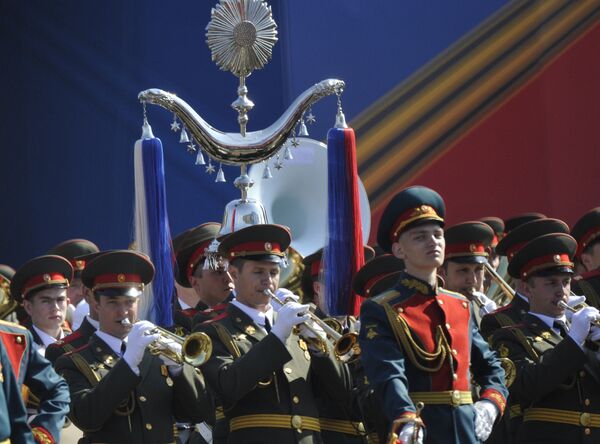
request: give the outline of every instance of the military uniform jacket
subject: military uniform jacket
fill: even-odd
[[[333,397],[344,403],[351,384],[351,379],[346,367],[341,365],[330,355],[319,356],[308,351],[306,343],[296,335],[290,335],[285,345],[272,333],[266,333],[238,308],[230,304],[225,313],[211,321],[196,327],[211,336],[214,348],[212,358],[201,368],[208,384],[224,407],[224,414],[230,422],[229,443],[315,443],[322,442],[318,431],[313,430],[318,422],[319,415],[313,394],[313,379],[318,378],[325,382],[322,387]],[[239,421],[250,427],[237,428]],[[273,427],[273,422],[278,422],[281,427]]]
[[[599,269],[584,273],[580,276],[576,276],[571,282],[571,288],[575,294],[580,295],[582,294],[586,296],[586,302],[587,304],[600,309],[600,269]]]
[[[69,390],[66,381],[54,371],[50,362],[43,358],[34,348],[32,335],[26,328],[16,324],[0,321],[0,336],[16,377],[17,383],[20,389],[25,385],[28,389],[39,401],[36,416],[31,419],[30,425],[37,440],[41,442],[58,442],[65,418],[69,410]]]
[[[438,288],[433,288],[426,283],[404,272],[395,288],[364,302],[361,308],[361,330],[359,338],[362,352],[361,359],[369,381],[383,401],[383,408],[390,421],[405,417],[415,417],[415,399],[441,395],[450,397],[444,404],[426,401],[422,416],[427,430],[426,443],[478,443],[474,430],[474,408],[470,402],[471,378],[481,387],[480,398],[491,401],[502,414],[506,401],[507,391],[503,383],[504,372],[495,354],[481,336],[475,323],[469,302],[464,296]],[[450,400],[457,400],[453,406]]]
[[[569,337],[563,339],[536,316],[528,314],[524,317],[522,324],[497,330],[492,339],[493,345],[502,357],[510,359],[514,364],[515,376],[508,379],[511,397],[515,397],[521,404],[524,414],[524,420],[517,433],[517,443],[600,443],[600,428],[586,427],[579,421],[586,422],[583,413],[600,414],[600,384],[597,358],[589,359],[585,352]],[[544,409],[555,409],[575,412],[574,416],[579,424],[572,425],[554,421],[544,420],[549,412]],[[550,413],[550,418],[566,418],[570,415],[559,412]]]
[[[16,380],[12,366],[4,348],[3,344],[0,340],[0,412],[0,441],[10,440],[11,444],[33,444],[34,440],[30,428],[27,423],[27,413],[21,397],[21,392]]]
[[[529,302],[517,293],[513,298],[511,302],[503,307],[499,308],[493,312],[486,315],[482,318],[480,329],[482,335],[486,340],[490,338],[493,333],[500,328],[521,323],[522,319],[529,312]]]
[[[174,420],[194,422],[201,422],[210,409],[204,394],[205,389],[203,381],[196,370],[188,365],[183,365],[183,372],[175,377],[170,375],[160,358],[146,351],[139,367],[140,375],[136,375],[126,362],[113,352],[111,348],[94,334],[87,345],[62,356],[56,361],[56,368],[68,382],[72,399],[69,417],[85,434],[79,443],[174,443]]]
[[[91,337],[97,329],[88,321],[86,316],[78,329],[64,338],[50,345],[46,349],[45,356],[53,365],[59,357],[65,353],[76,349],[86,345]]]

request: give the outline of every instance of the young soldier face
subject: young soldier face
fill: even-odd
[[[67,296],[71,304],[75,306],[84,298],[85,294],[85,288],[79,278],[74,278],[67,290]]]
[[[483,291],[484,273],[484,268],[483,264],[471,263],[459,263],[451,261],[448,261],[445,267],[441,269],[445,282],[445,287],[449,290],[465,294],[470,294],[474,291]]]
[[[270,302],[270,298],[262,292],[268,287],[274,294],[277,289],[279,284],[280,271],[279,264],[271,262],[246,260],[242,262],[241,269],[235,266],[230,266],[229,270],[236,290],[236,299],[248,306],[256,309],[263,310]]]
[[[405,261],[407,270],[414,269],[428,270],[440,267],[444,261],[445,242],[443,230],[438,224],[432,223],[417,226],[406,231],[401,234],[397,242],[392,245],[392,251],[395,256]]]
[[[130,296],[108,296],[100,295],[93,298],[93,304],[98,314],[100,330],[114,337],[122,339],[126,337],[130,330],[130,328],[122,324],[123,319],[128,319],[131,324],[137,321],[137,314],[138,298]]]
[[[55,331],[62,326],[65,320],[67,304],[67,288],[48,288],[35,293],[29,297],[25,298],[23,302],[23,307],[32,319],[32,323],[37,327],[42,330],[49,333]]]
[[[201,301],[211,307],[219,304],[227,298],[234,287],[233,283],[230,276],[225,268],[221,268],[217,270],[202,269],[198,267],[193,275],[188,279]]]
[[[563,315],[565,310],[557,305],[561,300],[567,303],[570,290],[571,277],[567,274],[558,274],[545,277],[531,277],[525,284],[525,295],[528,297],[532,313],[533,312],[553,317],[558,317]]]
[[[600,242],[598,242],[591,246],[592,247],[587,248],[585,252],[581,254],[581,261],[584,265],[587,271],[592,271],[600,268]]]

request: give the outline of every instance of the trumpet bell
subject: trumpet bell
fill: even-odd
[[[350,363],[355,361],[360,358],[361,351],[360,346],[358,342],[358,333],[346,333],[340,337],[340,339],[336,341],[334,348],[334,355],[340,362],[345,363]]]
[[[210,358],[212,354],[212,341],[208,335],[202,332],[195,332],[186,337],[182,345],[182,354],[185,362],[195,367],[198,367],[206,363]]]

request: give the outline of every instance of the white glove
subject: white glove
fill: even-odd
[[[279,310],[277,318],[274,325],[271,330],[271,331],[281,342],[285,344],[286,340],[291,333],[293,327],[303,322],[308,321],[309,317],[307,313],[309,308],[309,305],[304,305],[294,302],[288,302]]]
[[[477,438],[481,441],[485,441],[490,435],[498,413],[497,409],[490,401],[482,400],[474,403],[475,415],[475,433]]]
[[[571,307],[575,307],[580,304],[584,303],[586,299],[585,295],[583,295],[579,296],[573,294],[568,297],[567,305]],[[567,309],[565,313],[567,320],[571,321],[572,317],[574,313],[568,310]]]
[[[168,358],[161,354],[159,354],[159,358],[163,361],[163,363],[169,367],[169,371],[173,372],[177,368],[182,365]],[[168,341],[168,346],[170,350],[176,352],[181,357],[182,346],[180,343],[173,341]]]
[[[290,298],[299,303],[300,297],[296,295],[291,291],[285,288],[279,288],[275,293],[277,297],[283,300],[287,298]],[[283,307],[275,302],[273,304],[272,302],[273,309],[276,313],[277,312]]]
[[[568,334],[578,345],[582,346],[589,333],[590,333],[591,321],[600,316],[600,312],[596,308],[588,306],[573,314],[570,329]]]
[[[133,371],[137,374],[139,374],[139,370],[138,366],[143,358],[144,352],[148,345],[159,337],[159,334],[147,335],[145,333],[155,327],[155,325],[148,321],[140,321],[134,324],[128,336],[127,345],[123,358],[128,364]]]
[[[399,434],[399,438],[401,443],[405,444],[409,443],[422,444],[424,439],[423,428],[420,428],[418,432],[416,441],[413,441],[414,431],[415,426],[414,422],[409,422],[403,427]]]
[[[479,292],[475,292],[479,300],[483,302],[483,306],[479,308],[479,313],[480,317],[482,317],[487,314],[491,313],[497,309],[497,304],[483,293]]]
[[[588,339],[593,342],[598,342],[600,339],[600,327],[599,327],[595,325],[591,327],[590,332],[590,333],[587,339]]]

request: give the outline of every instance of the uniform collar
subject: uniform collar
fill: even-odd
[[[32,323],[32,326],[36,332],[42,343],[41,345],[45,348],[58,340],[63,339],[65,335],[63,330],[61,328],[60,330],[60,334],[58,338],[55,338],[49,335],[34,325]]]
[[[189,305],[184,301],[180,298],[178,296],[178,301],[182,311],[183,310],[189,309],[194,307]]]
[[[558,317],[553,317],[537,313],[530,311],[529,314],[534,316],[539,319],[549,328],[555,330],[555,332],[557,331],[554,326],[554,322],[556,321],[560,321],[564,324],[566,325],[566,317],[565,315]]]
[[[126,339],[122,340],[106,333],[100,330],[95,331],[95,335],[109,346],[110,348],[116,355],[121,356],[122,352],[121,349],[121,345],[124,341],[126,344]]]
[[[88,314],[85,318],[89,324],[93,326],[96,329],[94,330],[99,330],[99,321],[93,320]]]
[[[239,309],[245,314],[250,317],[253,322],[259,326],[264,328],[265,324],[265,319],[268,319],[271,326],[273,325],[273,309],[271,305],[268,306],[268,310],[266,312],[262,312],[258,310],[248,306],[240,302],[236,299],[233,299],[230,303]]]
[[[410,274],[405,271],[401,271],[398,283],[396,286],[397,289],[404,287],[425,295],[437,295],[438,291],[438,287],[437,284],[433,287],[425,281]]]

